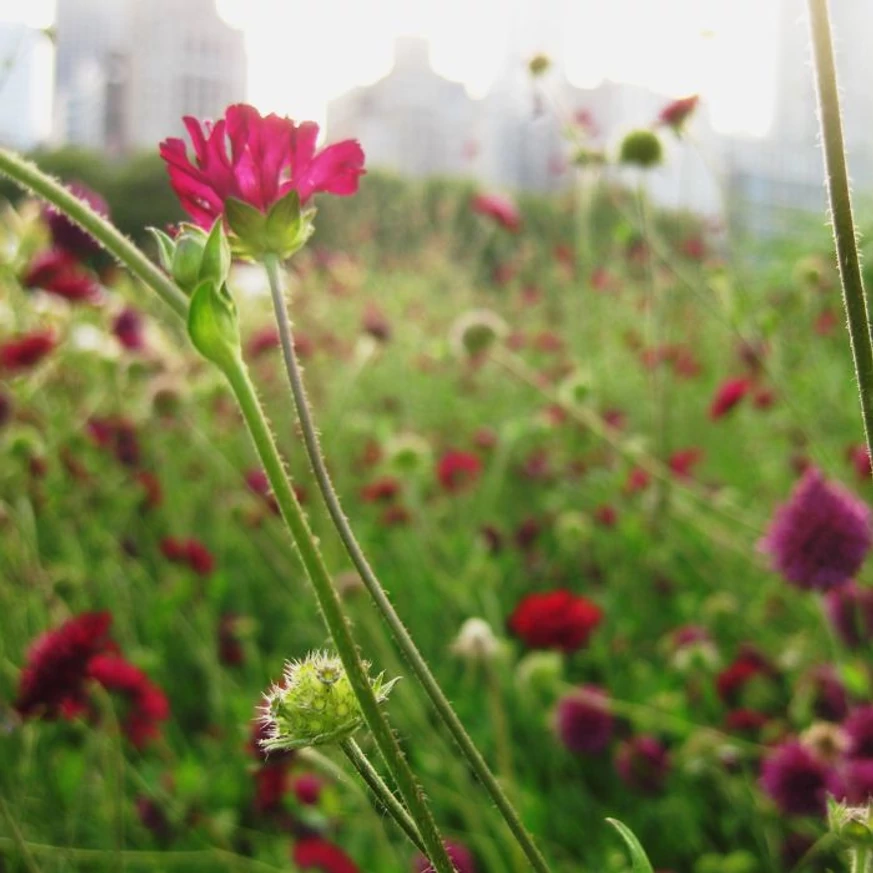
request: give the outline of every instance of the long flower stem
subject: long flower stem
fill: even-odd
[[[285,520],[315,590],[324,618],[374,739],[422,835],[429,859],[438,873],[455,873],[427,804],[387,720],[379,707],[360,659],[332,582],[292,489],[254,389],[243,363],[225,372],[235,394]],[[183,319],[187,318],[188,302],[185,294],[133,244],[112,225],[36,166],[7,150],[0,149],[0,172],[60,209],[88,232],[128,270],[152,289]]]
[[[327,470],[295,351],[292,331],[283,294],[277,258],[269,257],[265,261],[286,369],[311,466],[331,519],[346,550],[376,606],[390,629],[398,646],[472,769],[491,797],[536,872],[549,873],[549,868],[543,856],[524,826],[519,815],[465,729],[392,604],[351,529]]]
[[[825,169],[835,241],[851,346],[858,384],[862,417],[868,449],[873,455],[873,339],[871,335],[870,320],[860,267],[856,233],[852,210],[836,73],[827,0],[809,0],[810,22],[823,143]]]
[[[415,846],[421,851],[425,851],[419,832],[406,810],[391,791],[353,738],[341,743],[342,750],[367,786],[384,809],[404,832]]]
[[[270,429],[243,361],[238,361],[236,366],[228,366],[225,372],[270,483],[275,497],[314,589],[325,621],[366,722],[380,751],[421,834],[427,855],[438,873],[453,873],[454,869],[427,804],[389,724],[377,701],[354,641],[339,598],[285,470]]]
[[[54,205],[92,236],[112,255],[135,275],[153,289],[175,313],[184,319],[188,309],[188,300],[180,289],[131,242],[108,221],[53,178],[39,170],[35,165],[6,149],[0,149],[0,172],[6,175],[21,186]]]

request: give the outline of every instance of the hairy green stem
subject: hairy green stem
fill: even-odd
[[[868,450],[873,453],[873,349],[868,308],[860,266],[855,223],[853,217],[842,126],[841,113],[827,0],[809,0],[810,23],[823,144],[825,170],[836,249],[851,347],[858,384],[862,416]]]
[[[422,792],[404,756],[397,740],[376,698],[353,638],[339,598],[288,477],[268,424],[244,364],[239,360],[235,366],[227,366],[225,373],[240,408],[280,509],[314,589],[324,619],[366,722],[381,753],[420,832],[428,857],[438,873],[453,873],[454,869]]]
[[[8,150],[0,148],[0,172],[21,186],[54,205],[88,233],[132,273],[153,289],[174,312],[184,319],[187,315],[188,301],[183,292],[129,240],[108,221],[57,181],[23,158]]]
[[[341,748],[352,765],[369,788],[378,802],[404,832],[413,844],[424,854],[425,850],[419,832],[407,811],[381,777],[354,739],[349,739],[341,743]]]
[[[331,519],[350,558],[381,615],[391,631],[397,644],[468,763],[491,797],[536,873],[549,873],[549,867],[515,809],[452,707],[395,609],[365,555],[346,517],[326,466],[295,350],[292,330],[283,294],[278,259],[269,256],[265,262],[282,348],[285,366],[311,467]]]

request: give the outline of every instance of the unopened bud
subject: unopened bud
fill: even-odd
[[[480,309],[470,311],[460,316],[453,325],[450,332],[450,339],[452,347],[458,355],[476,357],[488,351],[494,343],[505,336],[509,332],[506,323],[498,316],[489,310]]]
[[[472,661],[485,661],[493,659],[499,652],[500,644],[489,623],[483,619],[474,617],[466,620],[461,627],[457,636],[451,646],[451,651],[462,658]]]
[[[624,164],[634,165],[644,169],[650,168],[662,162],[663,152],[661,143],[657,135],[649,130],[638,130],[628,133],[622,142],[620,150],[620,161]]]

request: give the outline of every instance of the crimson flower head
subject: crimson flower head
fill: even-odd
[[[496,194],[477,194],[472,201],[472,208],[474,212],[492,218],[501,226],[514,233],[519,231],[521,227],[521,217],[518,208],[508,197]]]
[[[202,122],[190,116],[183,119],[194,150],[193,162],[189,157],[185,142],[179,138],[168,138],[160,144],[160,155],[166,163],[171,184],[183,208],[198,226],[208,231],[218,218],[227,218],[231,200],[246,207],[243,211],[248,222],[260,212],[263,221],[259,231],[265,231],[266,216],[293,191],[301,204],[306,204],[315,193],[323,192],[346,196],[357,192],[359,178],[364,172],[364,153],[356,140],[346,140],[317,151],[318,125],[313,122],[296,123],[290,119],[273,114],[263,116],[251,105],[235,104],[226,109],[224,117],[215,122]]]
[[[789,741],[777,747],[764,761],[761,772],[760,785],[767,795],[774,801],[781,812],[787,815],[819,815],[824,813],[831,774],[827,765],[809,749],[798,741]]]
[[[295,843],[292,853],[292,859],[295,865],[304,871],[313,870],[323,873],[359,873],[359,868],[355,863],[344,851],[334,844],[320,837],[313,836],[303,838]]]
[[[731,411],[742,401],[752,388],[751,380],[744,378],[733,378],[725,381],[718,388],[711,404],[709,413],[711,420],[717,420],[725,416]]]
[[[849,581],[861,567],[873,543],[870,508],[840,485],[825,480],[818,469],[809,467],[786,503],[777,509],[766,534],[759,544],[759,548],[771,557],[773,567],[791,583],[801,588],[826,591]]]
[[[615,761],[616,770],[623,782],[630,787],[645,794],[654,795],[662,792],[670,770],[671,763],[669,753],[662,743],[655,737],[648,735],[638,735],[627,740],[619,747]]]
[[[867,641],[873,637],[873,588],[858,585],[855,581],[851,581],[827,593],[824,599],[825,611],[832,626],[844,645],[854,649],[860,648]]]
[[[437,477],[444,490],[451,492],[457,492],[473,483],[479,476],[481,472],[481,462],[477,456],[467,452],[455,450],[449,450],[443,454],[438,463],[437,470]]]
[[[73,222],[62,212],[53,206],[47,206],[43,213],[55,246],[75,256],[85,257],[99,251],[99,245],[93,237]],[[84,202],[94,211],[104,217],[109,217],[110,211],[107,203],[102,196],[81,182],[71,182],[67,187],[71,193]]]
[[[11,372],[20,371],[35,366],[54,349],[56,342],[55,334],[48,329],[19,335],[0,344],[0,370]]]
[[[587,685],[570,691],[558,702],[554,721],[558,738],[569,751],[578,754],[598,754],[608,746],[613,734],[613,721],[606,692],[597,686]]]
[[[599,624],[602,618],[602,610],[594,603],[565,589],[558,589],[548,592],[531,594],[521,600],[508,620],[509,630],[531,648],[555,648],[568,653],[573,652],[586,645],[591,633]]]
[[[126,307],[114,317],[112,324],[112,332],[122,346],[128,351],[139,352],[145,350],[144,326],[142,317],[138,311],[131,307]]]
[[[22,284],[29,289],[39,289],[65,299],[69,302],[94,302],[100,297],[99,286],[91,274],[84,270],[74,256],[64,249],[52,249],[36,255],[29,265],[22,278]]]
[[[109,612],[89,612],[73,617],[60,626],[37,637],[28,650],[26,663],[21,673],[15,708],[24,717],[39,715],[50,718],[78,713],[84,708],[86,696],[84,687],[89,663],[94,657],[111,646],[109,633],[112,617]]]
[[[659,114],[657,121],[659,125],[671,128],[676,135],[680,136],[684,129],[685,124],[696,109],[699,103],[699,95],[693,95],[677,99],[666,105]]]

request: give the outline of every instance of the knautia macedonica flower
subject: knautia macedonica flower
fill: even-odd
[[[778,509],[765,536],[758,547],[770,556],[774,568],[793,584],[804,589],[828,590],[849,581],[861,567],[873,543],[870,508],[838,484],[826,481],[817,469],[810,467],[795,488],[788,502]]]
[[[259,742],[265,751],[285,751],[311,746],[340,743],[352,736],[363,723],[363,716],[347,675],[338,657],[325,652],[312,652],[303,660],[286,662],[283,679],[266,693],[261,713],[265,737]],[[369,680],[379,703],[386,700],[397,679],[385,682],[381,674]]]
[[[311,222],[302,219],[300,207],[319,191],[345,196],[357,192],[359,176],[363,174],[364,154],[358,141],[347,140],[316,151],[319,126],[312,122],[296,123],[288,118],[272,114],[264,117],[252,106],[241,104],[229,106],[223,118],[213,123],[187,117],[183,119],[194,148],[193,163],[181,138],[169,138],[160,144],[160,154],[166,163],[172,186],[186,212],[203,230],[210,230],[218,218],[224,218],[243,244],[242,253],[255,257],[266,252],[287,256],[301,246],[311,232]]]

